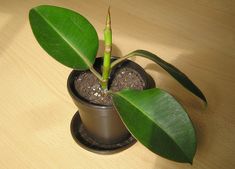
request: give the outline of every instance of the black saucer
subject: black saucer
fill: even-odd
[[[130,134],[128,138],[119,143],[113,144],[101,144],[89,136],[82,123],[80,117],[79,112],[76,112],[72,119],[70,127],[71,133],[73,137],[73,138],[80,146],[89,151],[100,154],[110,154],[117,153],[124,150],[133,145],[136,141]]]

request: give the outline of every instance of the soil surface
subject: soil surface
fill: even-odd
[[[74,84],[75,84],[75,88],[80,95],[87,100],[93,103],[101,105],[112,105],[112,100],[111,95],[104,92],[101,87],[98,80],[90,71],[86,71],[78,76],[75,81]],[[143,90],[145,86],[145,83],[143,79],[137,71],[133,69],[127,67],[121,68],[120,68],[116,71],[112,81],[111,82],[109,91],[117,92],[123,89],[130,88],[139,90]]]

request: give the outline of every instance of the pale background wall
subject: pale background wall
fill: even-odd
[[[192,169],[235,169],[234,157],[235,153],[234,145],[235,141],[235,55],[235,1],[229,0],[129,0],[122,1],[112,0],[112,11],[113,35],[115,47],[114,54],[120,56],[136,49],[146,49],[155,53],[184,71],[201,89],[205,94],[209,103],[208,109],[204,109],[202,103],[195,97],[191,95],[161,69],[145,59],[133,58],[139,63],[153,76],[159,86],[175,95],[188,111],[197,131],[198,147],[193,166],[178,163],[166,160],[150,152],[144,147],[138,143],[127,150],[118,154],[106,156],[93,154],[82,149],[75,143],[70,134],[69,125],[76,108],[69,96],[66,87],[66,79],[71,70],[62,66],[47,55],[36,42],[31,31],[28,20],[28,12],[30,8],[40,4],[50,4],[62,6],[79,11],[91,21],[99,33],[101,40],[106,11],[108,5],[106,0],[63,0],[0,0],[0,114],[0,169],[28,168],[37,169],[47,168],[54,169],[72,169],[76,168],[87,169],[123,169],[127,168],[136,169]]]

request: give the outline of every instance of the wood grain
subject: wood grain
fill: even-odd
[[[48,56],[37,43],[31,31],[28,20],[28,12],[30,8],[40,4],[53,4],[77,10],[89,19],[97,29],[102,44],[102,34],[108,1],[104,0],[97,1],[93,0],[80,1],[72,0],[27,0],[23,1],[9,0],[0,2],[0,80],[0,111],[1,115],[0,122],[0,169],[11,169],[15,168],[24,169],[32,168],[37,169],[47,168],[54,169],[72,169],[76,168],[87,169],[119,169],[123,168],[140,169],[220,169],[233,169],[235,165],[234,157],[235,153],[234,145],[235,141],[234,133],[235,129],[235,75],[235,2],[230,0],[183,0],[179,1],[173,0],[151,0],[147,1],[141,0],[128,0],[124,1],[112,0],[112,16],[114,47],[114,55],[121,56],[135,49],[144,49],[152,51],[185,72],[201,89],[208,99],[208,109],[204,108],[202,103],[195,97],[190,94],[161,69],[148,60],[137,58],[132,59],[141,64],[154,77],[158,86],[174,94],[187,109],[197,131],[198,147],[193,165],[182,164],[166,160],[152,153],[138,143],[125,151],[114,155],[104,156],[88,152],[77,145],[71,137],[69,127],[72,116],[76,112],[76,108],[69,96],[66,87],[66,79],[71,70],[61,65]]]

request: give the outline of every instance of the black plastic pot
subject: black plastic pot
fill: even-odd
[[[74,122],[71,125],[72,135],[81,141],[77,140],[79,142],[89,150],[101,153],[102,152],[110,152],[111,150],[118,151],[118,149],[124,149],[121,147],[126,147],[130,144],[134,142],[134,137],[133,139],[123,123],[118,114],[113,106],[108,106],[100,105],[92,103],[80,96],[80,95],[75,88],[74,82],[76,78],[79,74],[83,73],[84,71],[73,70],[68,78],[67,85],[69,93],[77,107],[78,107],[79,115],[81,119],[80,123],[83,125],[81,130],[77,125],[81,125]],[[133,69],[137,71],[142,77],[145,83],[146,88],[150,88],[155,85],[153,79],[144,71],[142,67],[131,61],[127,60],[118,65],[116,68],[114,68],[111,74],[111,81],[112,79],[112,75],[118,68],[123,67],[128,67]],[[102,58],[96,58],[95,66],[99,72],[102,64]],[[74,117],[74,121],[76,119],[79,121],[79,117]],[[75,129],[80,131],[78,132],[74,131]],[[90,137],[88,138],[81,138],[83,137]]]

